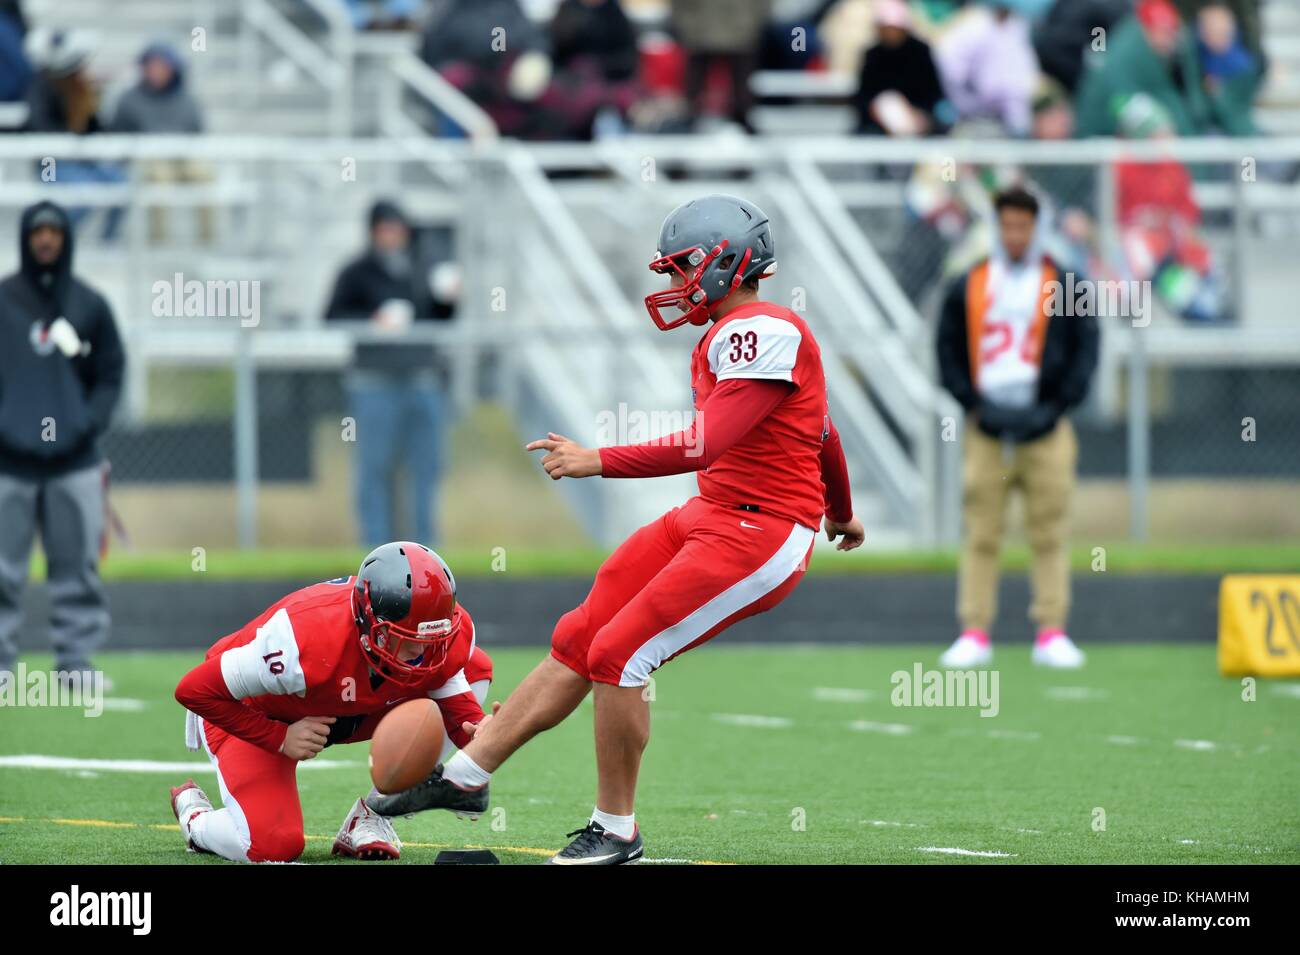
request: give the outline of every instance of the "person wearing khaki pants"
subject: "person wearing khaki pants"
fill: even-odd
[[[1036,664],[1066,668],[1082,666],[1085,657],[1066,633],[1070,599],[1068,528],[1079,451],[1074,430],[1065,413],[1085,399],[1097,359],[1099,333],[1094,315],[1058,314],[1060,297],[1054,294],[1066,281],[1056,265],[1036,249],[1038,203],[1031,193],[1013,188],[996,197],[999,245],[993,256],[957,280],[945,298],[936,341],[941,381],[966,410],[962,469],[964,533],[958,583],[959,638],[940,658],[943,666],[962,669],[992,662],[991,629],[997,614],[999,559],[1009,496],[1016,490],[1023,496],[1026,529],[1032,556],[1030,618],[1038,631],[1032,655]]]

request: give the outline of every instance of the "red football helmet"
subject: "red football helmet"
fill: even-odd
[[[355,579],[352,596],[352,608],[362,648],[378,673],[391,682],[406,686],[416,685],[442,666],[460,630],[463,616],[456,599],[456,583],[448,565],[434,552],[420,543],[392,542],[375,549],[364,559]]]

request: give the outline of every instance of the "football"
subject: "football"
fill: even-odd
[[[375,786],[381,793],[388,794],[399,792],[425,779],[434,768],[443,745],[445,731],[439,709],[432,699],[415,699],[397,706],[381,720],[372,738],[369,761],[371,778]]]

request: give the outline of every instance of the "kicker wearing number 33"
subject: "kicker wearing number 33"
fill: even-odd
[[[752,202],[717,194],[686,203],[666,217],[650,268],[669,277],[670,287],[645,299],[650,316],[664,331],[688,324],[706,328],[692,355],[696,417],[690,429],[642,444],[589,450],[554,432],[529,444],[551,478],[649,478],[696,471],[699,494],[636,532],[604,562],[583,604],[562,617],[553,632],[550,653],[504,703],[499,713],[441,772],[413,790],[370,801],[378,813],[397,814],[444,806],[472,791],[485,795],[490,774],[531,737],[563,720],[594,687],[598,788],[595,812],[569,845],[550,859],[553,864],[616,864],[639,861],[644,849],[634,814],[634,796],[641,755],[649,736],[649,709],[641,689],[656,667],[707,641],[734,623],[777,606],[803,576],[819,524],[842,551],[862,544],[863,526],[853,515],[844,458],[835,426],[830,422],[820,349],[806,321],[786,308],[758,299],[758,282],[777,266],[767,218]]]

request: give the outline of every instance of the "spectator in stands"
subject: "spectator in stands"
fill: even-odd
[[[1119,108],[1133,96],[1141,93],[1153,99],[1169,117],[1177,136],[1210,134],[1217,131],[1233,135],[1250,135],[1254,129],[1250,108],[1253,85],[1247,95],[1244,82],[1206,87],[1193,33],[1185,27],[1170,0],[1139,0],[1135,15],[1119,22],[1111,32],[1105,53],[1090,53],[1090,66],[1080,84],[1077,105],[1078,132],[1082,136],[1111,136],[1119,133]]]
[[[203,120],[199,104],[186,88],[184,64],[177,50],[166,43],[156,42],[147,47],[139,57],[140,80],[121,96],[109,128],[112,132],[151,134],[197,134],[203,130]],[[211,181],[211,173],[203,163],[185,159],[161,159],[144,162],[143,175],[148,181],[190,183]],[[166,240],[166,210],[160,207],[150,209],[150,237],[156,244]],[[205,208],[199,210],[201,239],[206,243],[212,239],[212,210]]]
[[[1227,9],[1240,32],[1241,41],[1256,60],[1261,70],[1264,66],[1265,54],[1262,42],[1260,0],[1173,0],[1184,21],[1190,24],[1196,22],[1201,11],[1209,7],[1223,7]]]
[[[442,375],[433,349],[399,341],[358,343],[355,362],[346,380],[351,415],[355,422],[354,491],[362,541],[367,548],[406,535],[395,528],[393,486],[400,471],[406,471],[410,538],[432,545],[436,540],[436,486],[441,467],[444,421],[447,414]],[[326,319],[365,322],[377,332],[401,333],[415,321],[447,320],[453,315],[455,293],[454,281],[432,290],[424,265],[413,252],[411,226],[402,211],[392,202],[378,201],[371,210],[369,248],[340,272],[327,307]]]
[[[1044,250],[1063,268],[1081,277],[1096,275],[1098,270],[1097,230],[1094,218],[1097,170],[1091,165],[1042,164],[1025,171],[1024,179],[1032,178],[1036,193],[1044,203],[1039,216],[1044,240]],[[1071,101],[1063,86],[1044,74],[1036,91],[1033,106],[1033,138],[1066,143],[1074,137],[1074,115]]]
[[[698,117],[706,111],[704,104],[711,77],[718,70],[726,73],[730,92],[727,117],[747,131],[754,132],[749,116],[753,101],[750,82],[757,65],[763,30],[770,17],[771,0],[671,0],[671,13],[674,32],[687,54],[685,93],[692,116]]]
[[[123,94],[119,100],[110,127],[113,132],[138,133],[200,133],[203,127],[202,115],[198,104],[185,85],[184,64],[177,50],[167,43],[157,42],[146,47],[139,57],[140,78],[137,84]]]
[[[591,62],[602,80],[613,83],[626,83],[635,79],[638,66],[638,54],[635,30],[619,0],[562,0],[550,24],[552,55],[556,70],[568,69],[579,63]]]
[[[945,99],[943,87],[928,44],[914,34],[911,12],[904,0],[877,0],[874,13],[878,42],[867,51],[863,59],[854,105],[858,116],[858,131],[862,133],[913,136],[943,131],[953,119],[951,105]]]
[[[1129,278],[1151,283],[1156,295],[1166,307],[1189,322],[1214,323],[1230,318],[1225,285],[1212,252],[1201,233],[1201,209],[1195,197],[1193,179],[1186,165],[1172,157],[1153,161],[1123,161],[1116,163],[1117,220]],[[1166,140],[1173,137],[1172,123],[1160,105],[1146,94],[1136,94],[1120,107],[1120,131],[1126,138],[1142,140]]]
[[[26,33],[26,24],[18,0],[0,0],[0,103],[19,103],[24,102],[33,77],[32,68],[24,50],[24,40]]]
[[[1056,0],[1049,12],[1034,25],[1033,36],[1034,47],[1043,72],[1057,81],[1072,95],[1076,90],[1083,70],[1086,51],[1103,42],[1111,27],[1119,20],[1133,11],[1134,0]]]
[[[534,139],[554,138],[554,117],[537,104],[551,84],[552,71],[547,34],[523,11],[518,0],[435,0],[422,40],[420,58],[487,112],[503,135]]]
[[[569,130],[573,138],[592,138],[592,125],[598,115],[608,120],[610,128],[621,127],[637,96],[638,50],[636,33],[619,0],[563,0],[550,24],[550,37],[556,85],[567,101],[575,127]],[[596,102],[589,102],[595,94]]]
[[[111,310],[99,293],[72,275],[73,237],[69,216],[55,203],[40,202],[24,210],[20,223],[20,270],[0,282],[0,509],[4,527],[0,537],[0,670],[13,670],[17,653],[14,638],[22,619],[21,600],[38,527],[47,564],[51,638],[55,654],[55,668],[80,678],[91,670],[91,655],[108,637],[110,619],[98,570],[105,523],[104,464],[96,443],[109,424],[124,378],[125,358]]]
[[[963,15],[940,39],[937,46],[937,62],[948,99],[953,103],[960,120],[994,120],[1010,136],[1025,136],[1030,130],[1032,97],[1039,73],[1038,62],[1031,43],[1028,20],[1015,11],[1013,0],[981,0],[979,7]]]
[[[1238,105],[1227,107],[1249,112],[1262,74],[1258,59],[1245,45],[1232,11],[1225,3],[1203,5],[1196,17],[1197,49],[1205,87],[1210,96],[1225,98]]]
[[[94,39],[90,34],[80,31],[34,30],[28,41],[30,54],[39,71],[28,92],[29,112],[25,127],[27,132],[89,134],[102,131],[99,87],[88,71],[87,65],[94,51]],[[60,183],[92,183],[117,184],[126,181],[125,171],[117,164],[105,161],[56,159],[51,163],[38,164],[37,174],[42,180]],[[118,206],[108,209],[103,235],[106,240],[114,239],[119,229],[123,208]],[[79,224],[92,210],[76,207],[68,212],[72,224]]]
[[[942,384],[967,411],[962,464],[964,536],[958,586],[959,637],[940,659],[943,666],[963,669],[991,663],[990,629],[996,617],[1000,549],[1009,490],[1018,487],[1024,495],[1026,524],[1032,556],[1030,617],[1037,627],[1033,662],[1054,667],[1081,667],[1084,656],[1065,633],[1070,599],[1070,573],[1067,535],[1077,456],[1077,442],[1066,412],[1084,400],[1097,362],[1099,335],[1095,315],[1052,314],[1052,284],[1066,281],[1060,269],[1043,253],[1036,237],[1039,206],[1034,195],[1015,187],[999,194],[995,202],[998,240],[995,252],[952,284],[943,303],[936,344]]]
[[[355,30],[408,30],[416,27],[415,21],[421,7],[421,0],[343,0]]]
[[[823,18],[840,0],[774,0],[770,18],[763,32],[760,47],[759,69],[768,70],[787,70],[796,71],[825,68],[824,49],[820,33]]]

